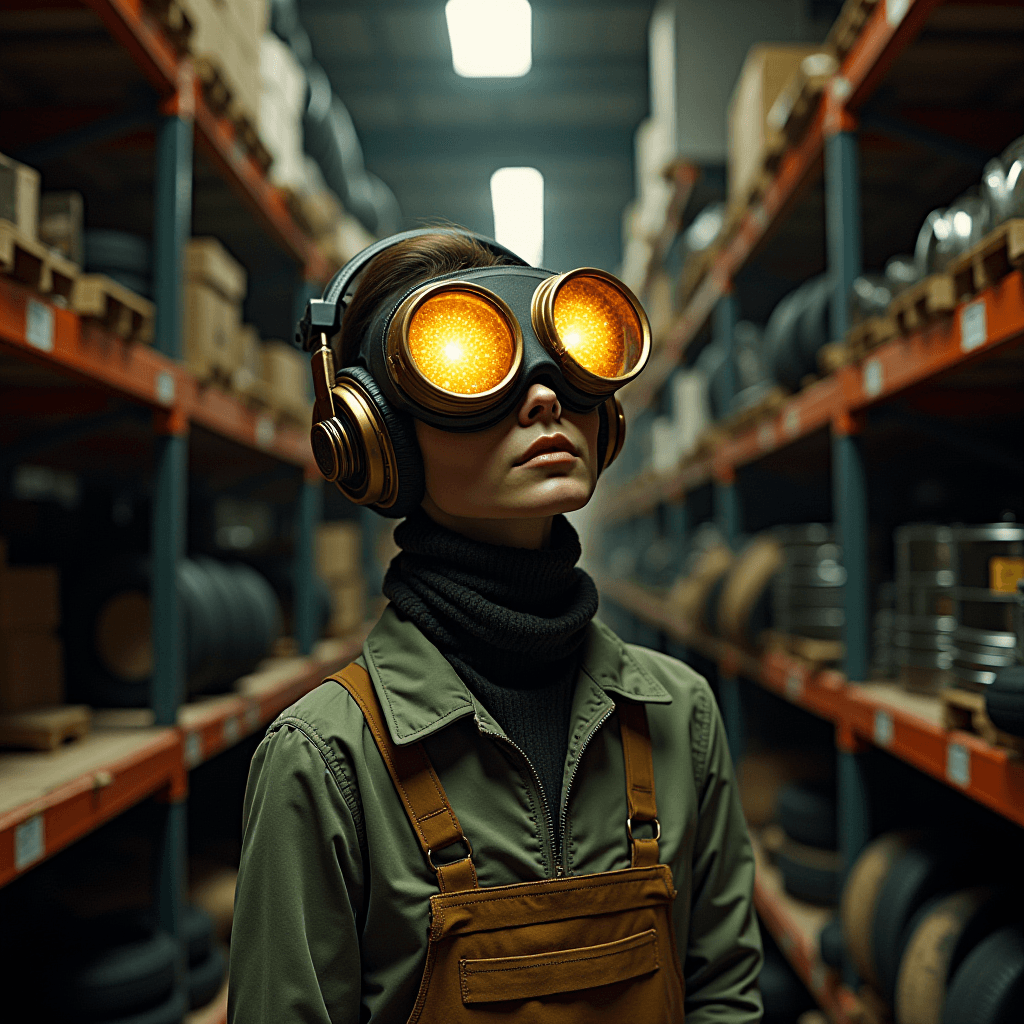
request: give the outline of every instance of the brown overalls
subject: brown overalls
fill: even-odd
[[[669,866],[658,864],[658,826],[650,736],[644,706],[623,700],[617,706],[625,763],[632,864],[628,869],[485,888],[479,888],[470,846],[421,743],[398,747],[392,742],[371,680],[365,669],[353,664],[331,678],[345,687],[360,706],[429,863],[437,875],[440,893],[431,897],[431,925],[424,973],[409,1024],[459,1024],[465,1022],[528,1024],[683,1024],[684,983],[675,942],[671,908],[676,894]],[[435,864],[434,853],[460,842],[470,853],[451,864]],[[654,839],[633,837],[633,823],[653,822]]]

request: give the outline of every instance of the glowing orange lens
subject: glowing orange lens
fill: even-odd
[[[625,375],[635,367],[641,355],[643,334],[640,320],[630,301],[610,283],[595,277],[581,275],[570,279],[558,289],[554,302],[554,321],[556,332],[567,354],[582,367],[595,375],[610,379]]]
[[[430,297],[416,311],[409,325],[407,339],[411,355],[421,373],[435,386],[454,394],[473,395],[489,391],[503,381],[512,367],[515,356],[515,341],[512,331],[503,316],[491,303],[472,293],[453,290]]]

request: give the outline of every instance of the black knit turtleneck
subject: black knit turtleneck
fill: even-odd
[[[598,596],[591,577],[575,567],[581,551],[576,531],[562,515],[554,518],[549,547],[538,551],[477,542],[436,524],[420,509],[397,527],[393,537],[402,550],[390,565],[383,584],[384,593],[403,616],[412,621],[439,650],[516,745],[523,750],[538,773],[550,810],[557,823],[575,680],[587,625],[597,610]]]

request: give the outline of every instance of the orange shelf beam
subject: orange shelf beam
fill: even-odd
[[[990,745],[975,734],[943,728],[937,699],[906,694],[894,683],[848,683],[840,671],[815,669],[800,659],[779,651],[755,655],[721,639],[691,630],[674,616],[665,600],[636,584],[618,580],[603,580],[599,586],[603,594],[644,621],[715,660],[725,672],[741,674],[794,704],[836,724],[838,742],[851,747],[859,741],[871,743],[957,790],[1018,825],[1024,826],[1024,762],[1003,748]]]

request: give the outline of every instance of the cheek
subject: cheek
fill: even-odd
[[[453,487],[464,490],[486,482],[489,477],[489,469],[494,460],[496,443],[491,430],[479,432],[461,433],[447,432],[416,420],[415,427],[424,463],[427,485],[435,500]]]
[[[596,481],[600,464],[600,459],[598,451],[598,438],[600,426],[600,414],[597,409],[587,413],[574,413],[567,411],[563,413],[563,417],[573,423],[584,437],[589,455],[588,464],[591,470],[592,480]]]

